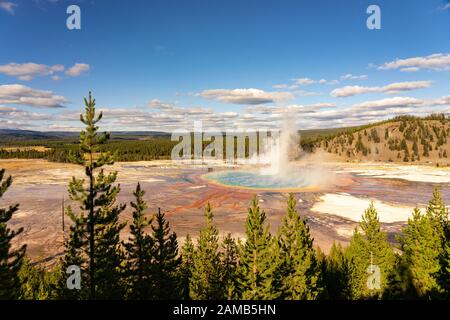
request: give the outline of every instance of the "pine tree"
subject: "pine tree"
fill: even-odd
[[[178,274],[178,292],[180,293],[180,297],[185,300],[189,299],[189,291],[191,275],[191,267],[193,264],[193,257],[195,249],[190,235],[187,234],[183,245],[181,249],[181,263]]]
[[[158,213],[154,217],[154,222],[152,225],[152,235],[154,246],[153,245],[152,263],[151,267],[152,271],[152,276],[154,299],[173,299],[179,297],[176,291],[177,285],[177,281],[176,277],[178,268],[181,262],[180,258],[178,256],[178,243],[176,234],[171,232],[169,223],[165,218],[165,214],[158,209]]]
[[[444,291],[444,298],[448,300],[450,299],[450,232],[449,228],[447,228],[446,235],[446,241],[444,247],[444,251],[442,257],[440,261],[441,263],[441,267],[439,277],[439,282],[441,286]]]
[[[242,294],[242,298],[248,300],[273,299],[273,266],[271,263],[273,258],[271,250],[273,241],[268,226],[265,225],[266,217],[265,213],[259,208],[256,196],[252,201],[246,221],[246,236],[247,240],[243,246],[241,259],[242,263],[242,278],[241,282]]]
[[[119,215],[124,209],[126,205],[115,205],[115,200],[119,191],[119,187],[112,187],[109,191],[102,189],[109,193],[105,198],[105,201],[99,211],[98,222],[96,229],[97,233],[95,239],[95,253],[94,258],[96,262],[96,268],[95,277],[97,284],[97,297],[100,299],[123,299],[126,292],[124,263],[125,261],[125,255],[120,238],[120,231],[125,228],[126,224],[118,221]],[[102,171],[97,175],[97,181],[101,181]]]
[[[193,256],[193,262],[191,270],[190,293],[190,297],[195,300],[220,299],[224,298],[224,289],[221,282],[221,256],[219,250],[218,230],[213,221],[213,214],[210,204],[208,203],[205,209],[205,225],[201,230]]]
[[[313,240],[310,234],[309,228],[304,219],[302,219],[296,209],[296,201],[292,193],[290,194],[287,203],[287,211],[282,224],[279,237],[279,241],[281,250],[281,260],[283,261],[282,284],[283,297],[287,299],[300,300],[309,300],[318,298],[322,291],[321,284],[321,272],[313,246]]]
[[[237,299],[239,296],[239,282],[238,277],[240,276],[238,271],[239,269],[239,247],[234,238],[232,238],[230,232],[223,240],[222,244],[222,248],[223,252],[221,264],[222,276],[221,274],[222,285],[225,290],[225,298],[229,300]]]
[[[145,193],[141,188],[139,182],[133,194],[135,198],[135,202],[131,202],[130,206],[134,209],[133,214],[133,221],[130,227],[131,236],[126,244],[125,242],[127,266],[127,277],[129,289],[128,298],[139,300],[152,298],[152,281],[151,277],[152,273],[151,267],[154,243],[153,238],[149,235],[145,233],[145,228],[152,224],[152,219],[145,218],[145,212],[147,205],[143,198]]]
[[[85,167],[85,172],[88,182],[87,187],[82,179],[72,178],[68,190],[71,200],[80,202],[80,211],[76,214],[69,205],[65,211],[73,223],[70,229],[70,236],[66,243],[66,252],[63,264],[63,272],[69,265],[78,265],[82,271],[83,279],[81,292],[74,292],[74,290],[64,290],[64,296],[72,298],[76,297],[81,298],[98,299],[121,298],[124,293],[122,289],[123,267],[123,253],[119,236],[125,224],[118,221],[119,214],[124,210],[125,205],[116,203],[116,198],[120,190],[119,186],[114,184],[117,177],[117,172],[105,173],[102,167],[113,164],[113,154],[99,152],[99,147],[109,139],[109,135],[105,133],[99,135],[97,123],[102,119],[102,113],[96,114],[95,101],[89,92],[89,99],[84,98],[85,106],[85,115],[80,115],[81,122],[86,125],[86,129],[80,132],[80,147],[81,153],[71,154],[71,161]],[[101,170],[96,174],[96,170]]]
[[[449,213],[444,202],[441,197],[440,188],[436,187],[434,190],[432,198],[427,206],[426,213],[432,224],[435,232],[438,238],[438,253],[440,265],[440,269],[436,275],[437,280],[441,288],[443,296],[450,297],[450,232]]]
[[[436,277],[436,275],[440,268],[439,260],[440,246],[440,240],[439,236],[435,231],[432,221],[428,215],[422,215],[419,209],[415,208],[412,214],[412,218],[408,219],[408,225],[402,230],[402,234],[399,238],[400,247],[403,253],[398,267],[399,269],[401,281],[404,285],[402,295],[407,297],[428,299],[436,295],[440,290]]]
[[[0,300],[7,300],[18,299],[20,296],[20,292],[21,282],[18,274],[22,265],[26,249],[25,244],[15,250],[11,249],[11,243],[13,238],[23,232],[23,228],[12,230],[8,228],[7,223],[18,210],[19,205],[15,203],[15,205],[0,209]],[[3,196],[12,183],[12,177],[10,176],[4,181],[3,181],[5,170],[1,168],[0,173],[0,198]]]
[[[411,276],[408,266],[405,261],[401,255],[396,255],[395,258],[394,268],[392,269],[390,274],[388,274],[387,279],[388,285],[383,294],[382,298],[387,300],[410,299],[416,299],[418,295],[413,288]]]
[[[29,259],[25,256],[19,274],[21,285],[21,294],[20,299],[27,300],[51,300],[58,299],[57,285],[60,280],[59,277],[60,274],[59,265],[47,271],[44,267],[37,265],[33,265]]]
[[[435,187],[432,198],[428,204],[426,211],[428,216],[432,219],[435,228],[438,233],[442,236],[445,231],[446,224],[448,223],[448,211],[442,199],[439,187]]]
[[[416,157],[417,156],[419,155],[419,151],[418,147],[417,142],[415,139],[413,145],[412,150],[413,148],[413,153]]]
[[[333,244],[328,255],[325,259],[325,264],[323,268],[323,275],[327,298],[333,300],[342,300],[349,299],[351,295],[349,283],[350,277],[349,264],[345,252],[340,243],[333,242]]]
[[[383,292],[388,286],[388,278],[391,273],[395,263],[395,255],[393,250],[387,239],[387,234],[381,231],[381,226],[377,212],[372,202],[369,207],[365,212],[359,225],[363,233],[360,233],[356,228],[347,251],[348,256],[351,276],[350,282],[352,299],[369,298],[380,298]],[[369,266],[375,266],[379,268],[380,272],[380,289],[374,288],[370,288],[367,283],[369,276]]]

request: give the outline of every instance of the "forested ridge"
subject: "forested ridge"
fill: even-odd
[[[313,143],[314,148],[323,150],[331,154],[338,156],[344,160],[352,160],[356,159],[381,161],[386,162],[432,162],[437,164],[446,165],[450,165],[450,119],[443,114],[433,114],[423,118],[408,116],[397,117],[387,121],[365,126],[331,135],[320,139]]]
[[[171,151],[178,142],[172,141],[168,138],[163,137],[161,138],[150,138],[146,140],[139,140],[109,141],[100,147],[98,151],[103,152],[111,151],[115,152],[115,159],[122,162],[129,161],[158,160],[156,159],[170,159]],[[44,159],[55,162],[70,162],[70,154],[79,152],[79,146],[77,142],[63,141],[48,141],[44,140],[38,142],[34,141],[18,142],[14,142],[15,147],[4,148],[0,149],[0,159],[11,159],[15,158],[24,159]],[[49,150],[41,151],[36,150],[31,147],[24,149],[24,145],[36,144],[37,142],[39,146],[45,146]]]
[[[321,150],[340,157],[344,160],[362,159],[389,162],[414,162],[432,160],[443,165],[450,164],[450,121],[444,114],[433,114],[422,118],[410,116],[401,116],[388,120],[367,125],[347,128],[304,130],[299,130],[301,148],[306,152],[313,152]],[[70,154],[79,152],[79,142],[71,136],[49,137],[37,135],[37,139],[30,139],[31,134],[24,137],[10,139],[9,136],[0,135],[0,159],[44,159],[55,162],[70,162]],[[124,134],[114,133],[108,141],[99,147],[98,152],[114,152],[115,160],[121,162],[159,160],[170,159],[172,149],[179,141],[171,141],[169,134],[158,133]],[[204,140],[204,148],[210,143]],[[226,145],[224,145],[224,156],[226,153]],[[47,148],[41,151],[39,147]]]
[[[29,261],[26,256],[26,246],[11,246],[15,238],[22,230],[10,230],[7,224],[19,209],[18,203],[0,210],[0,299],[191,299],[195,300],[216,299],[247,299],[252,300],[289,299],[450,299],[450,228],[447,209],[437,187],[424,213],[416,208],[398,237],[398,245],[393,246],[382,229],[376,208],[371,204],[363,214],[347,248],[335,243],[327,256],[315,246],[307,221],[298,211],[295,197],[291,193],[287,199],[286,213],[277,234],[270,233],[265,213],[255,196],[249,206],[245,226],[245,241],[228,236],[221,237],[214,219],[214,209],[208,204],[204,210],[204,225],[194,241],[189,234],[181,247],[176,234],[172,231],[163,211],[150,214],[143,198],[145,191],[137,184],[132,203],[132,220],[127,224],[118,222],[126,204],[116,202],[121,187],[116,183],[118,172],[105,173],[102,168],[113,163],[114,155],[102,148],[111,137],[98,132],[98,124],[103,115],[95,111],[95,101],[90,95],[85,101],[86,109],[81,119],[86,128],[80,133],[79,151],[70,153],[70,162],[85,167],[85,179],[71,178],[68,189],[71,199],[78,205],[65,207],[65,212],[71,221],[70,231],[65,243],[64,255],[53,269],[47,270]],[[69,289],[67,269],[77,265],[81,271],[81,284],[79,289]],[[0,197],[7,192],[14,180],[0,170]],[[120,232],[129,227],[130,235],[126,241],[120,240]]]

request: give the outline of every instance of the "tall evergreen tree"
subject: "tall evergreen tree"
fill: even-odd
[[[400,275],[398,283],[403,284],[403,286],[396,289],[402,291],[400,296],[412,298],[420,298],[429,299],[436,295],[440,290],[436,277],[440,269],[439,259],[440,249],[440,239],[433,226],[433,222],[428,215],[422,215],[419,209],[415,208],[412,214],[412,218],[408,219],[408,225],[402,229],[402,233],[399,237],[400,248],[403,253],[401,257],[397,268]]]
[[[46,269],[45,267],[37,265],[33,265],[29,259],[25,257],[20,270],[19,275],[21,283],[21,294],[20,299],[27,300],[53,300],[59,298],[57,288],[58,282],[60,281],[59,277],[61,273],[59,269],[59,265],[50,269]]]
[[[222,283],[225,293],[225,298],[229,300],[233,300],[239,297],[239,256],[239,247],[234,238],[232,238],[230,233],[222,240],[222,248],[223,252],[221,264],[222,276],[221,274]]]
[[[425,212],[429,215],[435,225],[436,230],[442,233],[444,232],[444,228],[448,222],[448,211],[444,202],[441,196],[440,189],[439,187],[435,187],[432,198],[429,202]]]
[[[439,187],[435,187],[432,198],[429,203],[426,209],[426,214],[431,221],[438,238],[438,252],[440,268],[436,275],[438,283],[441,288],[443,297],[450,298],[450,232],[449,213],[441,196],[440,189]]]
[[[190,235],[187,234],[183,245],[181,249],[181,264],[178,273],[178,291],[181,298],[186,300],[189,299],[189,291],[191,275],[191,267],[193,263],[193,257],[195,249]]]
[[[283,297],[287,299],[300,300],[309,300],[318,298],[322,291],[321,283],[322,277],[320,267],[318,263],[315,250],[313,246],[313,240],[310,234],[309,228],[304,219],[302,219],[296,209],[296,201],[293,194],[289,194],[287,205],[287,211],[282,223],[279,238],[281,253],[281,260],[283,261],[282,284]]]
[[[340,243],[333,242],[333,244],[328,255],[325,259],[322,269],[326,291],[326,297],[331,300],[345,300],[350,298],[351,296],[349,283],[350,275],[349,267],[345,252]]]
[[[225,294],[221,279],[221,255],[219,251],[219,245],[218,230],[213,221],[213,214],[210,204],[208,203],[205,209],[205,225],[201,230],[193,256],[193,261],[191,269],[190,294],[191,298],[196,300],[219,299],[223,299]]]
[[[72,154],[71,161],[84,166],[87,179],[87,186],[84,179],[72,178],[68,190],[71,200],[80,202],[79,213],[74,212],[70,206],[65,210],[73,223],[70,229],[70,236],[66,243],[66,252],[63,265],[63,271],[70,265],[76,264],[81,268],[84,281],[81,286],[88,291],[82,290],[77,294],[79,298],[99,299],[120,298],[125,294],[122,289],[123,265],[123,252],[119,238],[120,232],[126,225],[118,221],[119,214],[124,210],[125,205],[116,203],[116,198],[120,190],[120,185],[114,185],[117,177],[117,172],[105,173],[102,167],[113,164],[113,157],[111,153],[100,153],[99,147],[109,139],[109,134],[99,134],[97,123],[102,119],[102,113],[97,114],[95,108],[95,101],[89,92],[89,99],[84,98],[85,106],[85,114],[80,116],[81,121],[87,128],[80,132],[80,153]],[[64,290],[64,295],[71,297],[77,293]]]
[[[126,244],[125,242],[127,266],[127,280],[129,288],[128,293],[128,298],[139,300],[152,298],[152,261],[154,246],[154,242],[152,237],[145,233],[145,228],[152,224],[152,219],[146,219],[145,212],[147,205],[143,198],[145,193],[141,188],[139,182],[133,194],[135,198],[135,202],[129,203],[133,209],[133,221],[130,227],[131,236]]]
[[[178,254],[178,243],[176,234],[171,232],[169,223],[165,218],[165,214],[158,209],[158,213],[154,217],[154,221],[152,225],[153,252],[152,257],[152,271],[153,293],[155,299],[171,299],[178,298],[178,293],[176,292],[177,284],[177,270],[181,262],[181,260]]]
[[[241,282],[242,298],[250,300],[267,299],[272,299],[274,292],[273,283],[274,279],[273,270],[273,258],[271,250],[274,241],[269,231],[269,227],[265,225],[266,219],[265,211],[260,210],[257,198],[254,197],[251,204],[246,221],[246,241],[242,249],[241,266],[242,278]]]
[[[388,287],[388,278],[391,273],[395,263],[395,255],[393,249],[389,243],[385,232],[381,231],[381,226],[377,212],[372,202],[369,207],[365,212],[359,225],[362,232],[361,234],[356,228],[350,244],[347,250],[350,267],[350,271],[351,277],[350,281],[352,296],[353,299],[368,298],[380,298],[383,292]],[[379,290],[375,284],[372,288],[367,284],[370,274],[369,267],[374,266],[380,270]]]
[[[23,228],[12,230],[8,228],[7,224],[15,213],[17,212],[19,205],[15,204],[6,208],[1,208],[0,211],[0,300],[18,299],[20,295],[21,282],[18,274],[22,265],[26,249],[25,244],[14,250],[11,248],[13,238],[23,232]],[[1,168],[0,173],[0,199],[12,184],[12,177],[10,176],[3,181],[5,170]]]
[[[450,227],[447,227],[445,240],[444,250],[443,255],[441,259],[441,267],[439,277],[439,282],[441,286],[444,291],[445,299],[449,300],[450,298],[450,231]]]

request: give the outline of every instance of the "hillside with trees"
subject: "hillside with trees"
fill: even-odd
[[[431,163],[446,166],[450,165],[450,119],[444,115],[433,115],[423,118],[418,118],[409,116],[397,117],[391,120],[348,130],[337,134],[319,138],[313,143],[315,151],[324,151],[343,161],[369,161],[392,162],[423,163]]]

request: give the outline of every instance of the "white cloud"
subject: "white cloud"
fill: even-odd
[[[319,80],[315,80],[310,78],[305,77],[303,78],[295,78],[290,80],[295,84],[278,84],[271,86],[275,89],[280,89],[295,90],[302,86],[305,86],[315,84],[326,84],[333,85],[339,83],[339,81],[337,80],[327,80],[323,78]]]
[[[299,86],[298,84],[291,84],[293,85],[285,84],[276,84],[278,85],[273,85],[272,88],[277,89],[281,89],[294,90],[300,87]]]
[[[0,65],[0,74],[4,74],[10,76],[16,77],[23,81],[28,81],[32,80],[36,76],[52,76],[53,80],[57,81],[61,79],[60,75],[57,73],[62,73],[65,69],[64,65],[58,64],[52,66],[30,62],[26,63],[11,63],[3,65]],[[81,75],[81,74],[90,70],[90,65],[83,63],[76,63],[65,72],[65,74],[71,77],[75,77]]]
[[[33,77],[30,75],[26,75],[22,76],[19,76],[18,79],[24,81],[28,81],[32,80]]]
[[[135,130],[145,130],[170,131],[181,128],[192,130],[194,121],[202,121],[203,128],[207,130],[212,128],[224,131],[230,129],[248,129],[279,128],[282,120],[287,114],[295,121],[300,129],[320,128],[359,125],[382,120],[398,115],[412,114],[417,115],[424,115],[434,112],[441,112],[447,110],[450,105],[450,95],[441,98],[429,99],[419,99],[408,97],[397,97],[363,102],[349,106],[342,106],[338,107],[334,104],[328,102],[305,105],[295,104],[283,106],[267,105],[248,105],[243,112],[227,111],[217,112],[211,109],[198,107],[190,108],[175,107],[170,110],[162,110],[156,107],[152,109],[127,108],[117,109],[104,109],[104,128]],[[172,103],[153,102],[155,106],[163,104],[172,105]],[[78,121],[77,115],[70,115],[72,121]]]
[[[279,84],[277,85],[276,85],[271,86],[275,89],[285,89],[289,87],[287,84]]]
[[[321,95],[321,93],[317,92],[301,90],[296,90],[298,91],[294,91],[294,92],[296,95],[304,97],[309,96],[314,96]]]
[[[81,75],[81,74],[90,70],[90,68],[89,64],[81,63],[77,63],[75,64],[65,72],[67,76],[75,77]]]
[[[47,130],[48,126],[41,128],[39,127],[39,123],[45,121],[58,121],[59,117],[60,116],[56,116],[42,113],[32,112],[21,110],[14,107],[4,106],[0,106],[0,128],[10,128],[15,129],[19,128],[23,129],[42,130]]]
[[[180,107],[171,102],[165,102],[155,99],[148,102],[148,107],[109,108],[105,107],[98,108],[105,113],[101,124],[102,130],[112,131],[123,130],[162,131],[171,132],[176,129],[192,130],[194,121],[202,121],[204,130],[221,130],[280,128],[282,121],[287,115],[295,121],[299,129],[324,128],[365,124],[382,120],[398,115],[426,115],[432,112],[445,112],[450,113],[450,95],[441,97],[425,99],[398,96],[385,99],[366,101],[347,106],[324,102],[312,104],[304,104],[278,105],[270,104],[248,105],[240,112],[233,110],[217,110],[197,106],[191,107]],[[20,110],[18,106],[7,106],[2,99],[5,94],[5,89],[1,85],[0,90],[0,127],[16,127],[44,130],[79,130],[79,112],[63,109],[58,114],[39,113]],[[17,95],[24,90],[23,86],[6,90],[9,96]]]
[[[333,104],[329,103],[322,103],[314,105],[291,105],[283,107],[265,106],[253,106],[246,108],[246,111],[251,113],[260,114],[263,118],[257,118],[261,121],[273,122],[274,126],[279,125],[279,120],[283,118],[282,114],[288,114],[291,118],[295,119],[299,127],[304,129],[311,128],[323,128],[341,126],[347,126],[365,124],[383,120],[398,115],[406,115],[408,114],[422,116],[427,115],[433,112],[445,112],[450,113],[450,101],[450,95],[444,97],[433,99],[419,99],[408,97],[396,97],[358,103],[347,107],[337,107]]]
[[[447,3],[447,4],[441,7],[440,8],[440,9],[445,11],[446,10],[450,10],[450,3]]]
[[[377,68],[382,70],[399,69],[402,71],[411,72],[426,69],[439,71],[446,70],[450,70],[450,54],[436,53],[438,54],[431,54],[433,55],[414,57],[406,59],[397,59],[393,61],[385,63]]]
[[[206,99],[211,99],[223,102],[235,104],[253,105],[271,103],[273,102],[290,100],[294,98],[293,94],[289,92],[268,92],[258,89],[251,88],[247,89],[235,89],[231,90],[225,89],[219,89],[205,90],[195,95],[202,97]]]
[[[154,108],[162,110],[172,110],[174,109],[174,105],[170,103],[164,103],[157,99],[154,99],[148,102],[148,106],[151,108]]]
[[[435,106],[441,106],[445,105],[450,106],[450,95],[435,99],[429,99],[424,101],[424,104],[427,104]]]
[[[0,85],[0,104],[14,104],[25,105],[35,107],[44,107],[53,108],[64,107],[68,101],[62,96],[55,95],[50,91],[45,91],[33,89],[23,85],[17,84],[12,84],[10,85]]]
[[[425,88],[431,87],[431,81],[414,81],[412,82],[402,82],[394,83],[380,87],[380,86],[369,87],[365,86],[347,86],[335,89],[330,94],[331,96],[336,97],[345,97],[368,93],[385,93],[389,94]]]
[[[298,79],[293,79],[293,82],[294,80],[296,84],[301,85],[307,85],[316,83],[318,81],[308,78],[296,78]]]
[[[406,97],[392,97],[394,98],[389,98],[371,101],[368,101],[360,103],[353,105],[354,108],[379,108],[383,109],[395,107],[408,106],[415,105],[419,105],[423,104],[423,100],[414,98]]]
[[[6,1],[2,1],[0,0],[0,9],[2,9],[6,11],[12,15],[14,15],[15,11],[15,7],[19,6],[15,3]]]
[[[354,75],[349,73],[349,74],[344,75],[340,77],[343,80],[364,80],[368,78],[368,76],[366,75]]]
[[[304,78],[298,78],[292,79],[297,85],[301,85],[320,84],[336,84],[340,82],[337,80],[328,80],[324,79],[316,80],[310,78],[306,78],[306,77]]]
[[[235,118],[239,116],[240,115],[236,112],[222,112],[224,113],[219,113],[219,116],[227,118]]]
[[[72,132],[78,132],[80,131],[80,127],[64,125],[56,124],[52,124],[47,127],[48,131],[55,131]]]
[[[406,68],[402,68],[401,71],[406,72],[416,72],[420,70],[418,67],[404,67]]]
[[[273,106],[265,106],[261,105],[246,107],[246,111],[251,114],[255,113],[269,115],[285,113],[292,113],[290,114],[301,112],[314,112],[320,109],[324,109],[333,108],[337,106],[332,103],[315,103],[317,104],[300,105],[296,104],[279,107]]]
[[[18,77],[20,80],[27,81],[31,80],[34,76],[41,76],[52,75],[57,72],[61,72],[64,70],[64,66],[59,64],[50,66],[43,64],[38,64],[30,62],[21,64],[15,63],[11,63],[3,65],[0,65],[0,73],[5,74],[11,76]]]
[[[414,81],[410,82],[403,82],[393,83],[385,86],[380,89],[381,92],[390,94],[405,91],[409,91],[419,89],[428,88],[430,87],[432,82],[430,81]]]
[[[351,96],[364,93],[371,92],[372,89],[368,87],[356,86],[346,86],[344,87],[338,88],[334,90],[330,93],[331,96],[336,97],[344,97]]]
[[[307,105],[307,107],[316,108],[332,108],[337,106],[333,103],[315,103],[317,104],[313,104]]]

